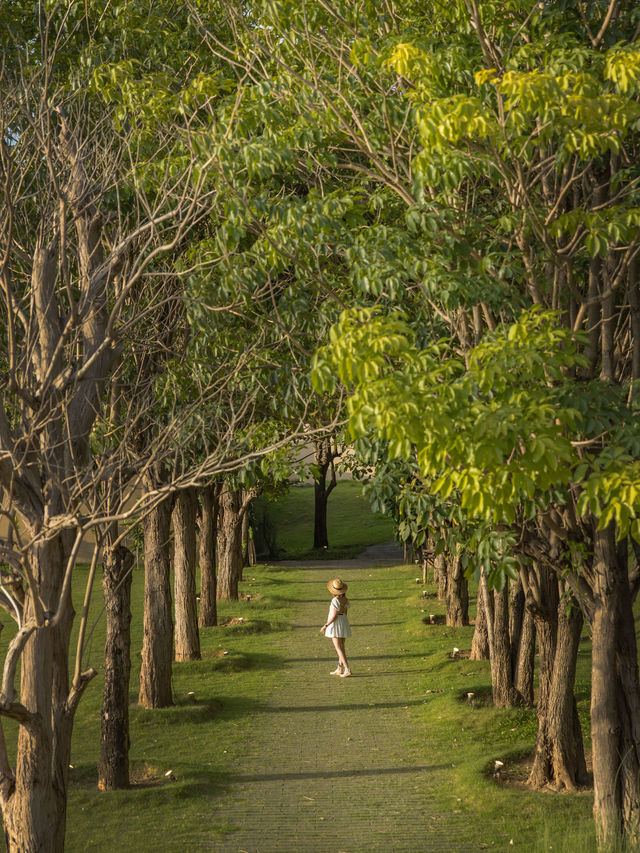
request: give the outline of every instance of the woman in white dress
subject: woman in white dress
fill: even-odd
[[[327,588],[333,597],[330,605],[328,617],[326,623],[322,626],[321,633],[332,639],[337,652],[339,661],[336,669],[330,673],[344,677],[348,677],[352,675],[347,660],[345,650],[345,639],[351,636],[351,630],[347,614],[349,606],[349,601],[346,597],[347,584],[343,582],[339,577],[328,583]]]

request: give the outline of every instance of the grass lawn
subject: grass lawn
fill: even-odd
[[[172,848],[201,850],[216,849],[215,838],[222,839],[226,824],[212,824],[209,814],[216,798],[225,796],[230,776],[243,767],[245,738],[260,736],[254,731],[255,719],[279,683],[283,662],[278,649],[286,640],[302,573],[273,566],[255,566],[240,589],[259,599],[222,605],[221,622],[241,616],[246,621],[201,631],[203,661],[174,665],[175,708],[147,712],[136,707],[137,658],[131,684],[132,775],[137,784],[132,791],[100,793],[96,789],[100,717],[100,690],[97,678],[80,705],[74,735],[68,821],[67,850],[134,853]],[[402,700],[410,709],[407,762],[451,767],[451,782],[436,794],[436,805],[442,812],[459,810],[468,822],[468,850],[512,850],[505,837],[513,838],[515,849],[536,853],[549,850],[573,853],[595,851],[590,792],[573,795],[532,792],[523,785],[520,761],[531,753],[536,733],[535,711],[528,709],[495,710],[490,704],[489,662],[451,661],[451,647],[469,650],[473,628],[454,629],[423,624],[427,613],[443,614],[444,606],[433,598],[423,599],[412,567],[397,567],[384,587],[387,594],[399,593],[398,603],[385,610],[399,653],[393,665],[401,670],[405,660],[419,659],[421,674],[410,680]],[[586,638],[580,656],[577,687],[581,718],[588,733],[589,648]],[[142,596],[141,572],[134,580],[134,645],[139,649]],[[496,757],[504,761],[509,784],[497,786],[490,776]],[[96,629],[91,663],[100,666],[101,622]],[[366,597],[377,592],[359,584],[358,595]],[[179,781],[171,784],[163,774],[172,769]],[[476,693],[473,707],[465,702],[466,692]],[[111,840],[120,832],[117,849]]]

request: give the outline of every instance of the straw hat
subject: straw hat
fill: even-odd
[[[349,586],[340,579],[341,578],[337,578],[330,581],[327,586],[328,590],[335,596],[338,596],[345,593],[348,587]]]

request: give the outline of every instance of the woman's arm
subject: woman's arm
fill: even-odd
[[[333,600],[330,607],[330,615],[326,623],[322,626],[321,631],[322,632],[333,622],[334,622],[337,617],[340,613],[340,611],[336,609],[333,605]]]

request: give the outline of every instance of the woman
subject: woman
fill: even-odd
[[[339,662],[335,670],[331,674],[347,677],[352,675],[347,661],[345,649],[345,639],[351,636],[351,630],[347,614],[349,602],[346,596],[347,585],[339,577],[328,583],[327,588],[333,597],[330,605],[328,618],[320,632],[332,639],[338,655]]]

